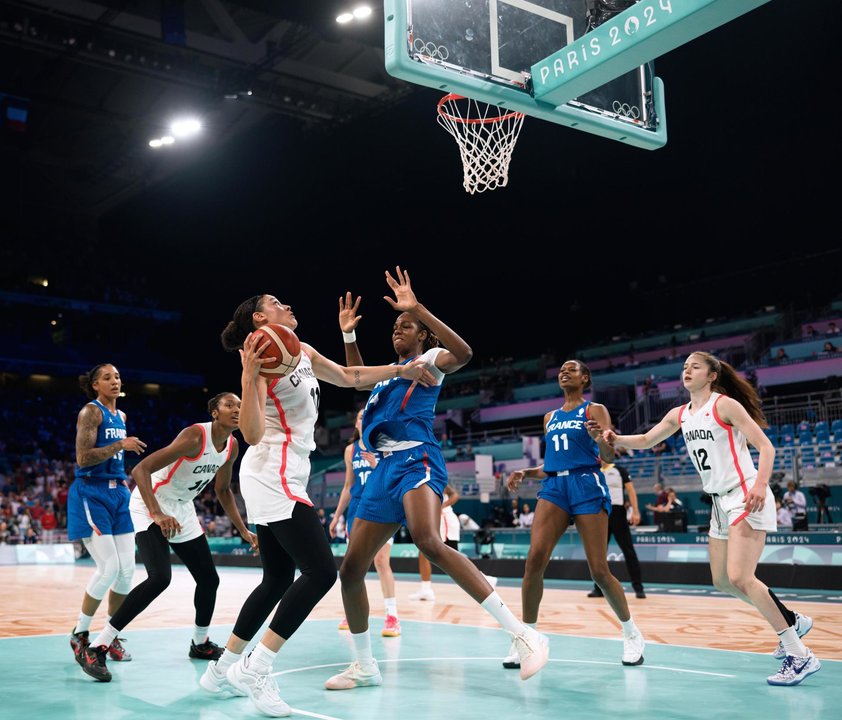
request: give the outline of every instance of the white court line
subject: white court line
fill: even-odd
[[[483,657],[472,656],[470,657],[429,657],[386,659],[378,659],[378,664],[393,663],[418,662],[461,661],[500,661],[500,656]],[[732,674],[720,673],[656,665],[643,665],[635,667],[646,670],[660,670],[672,672],[729,678],[737,677]],[[274,676],[278,676],[317,669],[323,669],[340,666],[348,666],[348,662],[301,667],[297,668],[291,668],[273,673]],[[548,662],[555,663],[586,664],[603,665],[614,667],[618,664],[613,661],[600,661],[573,659],[560,659],[550,658]]]
[[[302,715],[312,717],[321,720],[341,720],[343,719],[332,716],[316,713],[311,712],[295,708],[290,707],[291,714]]]

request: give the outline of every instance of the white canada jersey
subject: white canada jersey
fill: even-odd
[[[269,381],[266,401],[265,430],[261,443],[289,446],[288,449],[298,454],[308,455],[315,449],[314,430],[318,415],[320,388],[309,357],[302,351],[299,363],[295,370],[289,375]]]
[[[257,445],[251,446],[245,452],[239,469],[240,491],[245,503],[249,522],[262,525],[290,519],[297,502],[313,506],[307,493],[310,471],[310,453],[315,447],[314,430],[318,415],[320,389],[309,358],[303,350],[298,366],[290,375],[269,381],[265,412],[265,429],[263,437]]]
[[[744,496],[756,477],[757,473],[745,436],[733,426],[725,424],[718,415],[716,405],[722,394],[714,392],[704,406],[690,413],[690,404],[682,406],[679,411],[679,423],[690,457],[701,477],[704,491],[709,494],[723,495],[738,487],[742,487]]]
[[[229,437],[222,451],[216,451],[211,438],[212,421],[194,425],[202,431],[202,447],[195,457],[181,457],[166,467],[152,474],[152,490],[158,500],[190,501],[200,494],[216,475],[219,469],[231,456],[233,445],[233,436]],[[139,490],[135,488],[132,492],[140,498]]]

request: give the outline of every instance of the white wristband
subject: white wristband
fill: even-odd
[[[356,342],[355,329],[350,332],[342,332],[344,343],[348,344]]]

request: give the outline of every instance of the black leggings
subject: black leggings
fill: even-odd
[[[138,615],[170,585],[172,575],[170,547],[188,569],[197,584],[194,592],[195,622],[198,627],[210,626],[215,604],[219,579],[205,534],[188,542],[170,543],[164,537],[159,526],[153,523],[148,530],[137,533],[134,539],[147,572],[148,578],[132,589],[110,621],[112,626],[119,631]]]
[[[263,580],[247,598],[240,612],[232,633],[242,640],[251,641],[277,603],[277,609],[269,625],[271,630],[286,640],[297,630],[315,606],[337,581],[336,564],[325,533],[314,508],[297,502],[290,519],[256,526],[263,569]],[[302,575],[293,583],[296,565],[300,570]]]

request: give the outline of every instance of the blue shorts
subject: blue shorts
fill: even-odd
[[[403,496],[412,489],[427,485],[442,499],[447,482],[447,471],[440,447],[436,444],[425,443],[406,450],[401,450],[389,453],[385,451],[381,460],[368,478],[365,492],[356,510],[355,516],[372,522],[405,524],[406,517],[403,505]]]
[[[68,494],[67,510],[68,516],[67,524],[69,540],[78,540],[94,535],[117,535],[135,532],[129,508],[130,492],[124,480],[104,480],[88,481],[78,478],[71,484]]]
[[[346,537],[350,536],[351,529],[354,518],[356,516],[358,507],[360,502],[360,498],[351,497],[346,513]]]
[[[537,497],[548,501],[563,509],[572,517],[579,515],[597,514],[603,509],[610,515],[612,507],[611,499],[603,473],[597,470],[584,472],[573,471],[566,475],[560,475],[550,476],[543,480],[541,489],[537,492]]]

